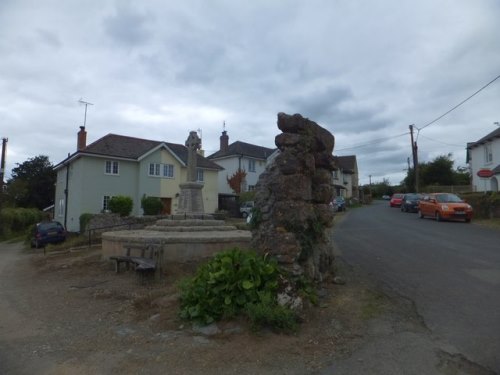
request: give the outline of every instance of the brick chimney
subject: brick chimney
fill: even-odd
[[[86,141],[87,133],[84,126],[80,126],[80,130],[77,135],[77,151],[80,151],[86,148]]]
[[[229,141],[229,138],[227,134],[227,131],[223,130],[222,135],[220,137],[220,151],[228,152]]]

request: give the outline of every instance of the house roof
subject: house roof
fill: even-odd
[[[226,151],[220,150],[211,155],[206,158],[211,159],[215,159],[227,157],[232,156],[239,156],[241,155],[253,158],[260,159],[266,159],[277,149],[273,149],[261,146],[251,144],[239,141],[236,141],[228,146],[228,150]]]
[[[136,138],[127,136],[112,134],[108,134],[90,144],[83,149],[76,152],[55,166],[56,169],[67,161],[81,155],[93,156],[91,155],[138,160],[142,156],[148,152],[159,146],[164,145],[170,149],[181,162],[187,165],[188,151],[184,145],[166,142]],[[197,166],[201,168],[222,170],[219,165],[198,154],[197,157]]]
[[[500,127],[498,127],[498,128],[483,137],[479,140],[475,142],[473,142],[467,143],[467,149],[470,149],[481,145],[489,141],[491,141],[497,138],[500,138]]]
[[[344,173],[355,173],[357,169],[357,165],[356,156],[354,155],[349,155],[347,156],[334,156],[334,160],[338,167],[343,170]]]

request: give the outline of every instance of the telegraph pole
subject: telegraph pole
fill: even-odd
[[[419,185],[418,156],[418,147],[416,141],[414,141],[413,130],[414,125],[409,125],[411,140],[412,152],[414,169],[415,181],[415,193],[419,193]]]

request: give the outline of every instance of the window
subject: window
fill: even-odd
[[[485,156],[485,163],[490,163],[493,161],[492,148],[492,144],[490,143],[486,144],[485,144],[484,148]]]
[[[149,166],[149,176],[163,177],[170,178],[174,178],[174,165],[170,164],[150,163]]]
[[[106,161],[105,164],[105,174],[116,175],[120,174],[119,173],[119,162],[117,161]]]
[[[338,170],[334,170],[333,173],[333,177],[334,179],[338,179],[339,178],[338,175]]]
[[[197,171],[197,181],[200,182],[204,182],[204,170],[198,168]]]
[[[248,191],[254,191],[255,189],[255,185],[248,185]]]
[[[105,212],[109,211],[109,202],[112,197],[113,196],[105,196],[104,195],[103,200],[102,210]]]
[[[163,176],[169,178],[173,178],[174,176],[174,166],[170,164],[164,164],[163,167]]]
[[[64,199],[60,199],[59,201],[58,210],[58,216],[62,216],[64,215],[64,211],[65,201]]]
[[[248,166],[249,172],[253,172],[257,171],[255,169],[255,160],[251,159],[249,159],[249,162]]]

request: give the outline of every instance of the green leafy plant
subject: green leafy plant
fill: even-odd
[[[80,229],[80,233],[84,233],[87,228],[89,222],[94,215],[90,213],[84,213],[80,215],[79,219]]]
[[[275,300],[266,295],[257,303],[251,303],[246,306],[246,314],[250,321],[252,329],[256,331],[264,327],[268,327],[274,330],[292,333],[297,331],[298,327],[298,321],[297,316],[294,311],[284,306],[277,304]]]
[[[133,206],[133,199],[127,196],[113,196],[109,201],[109,208],[111,212],[116,213],[123,217],[124,216],[129,216],[132,210]]]
[[[161,214],[163,207],[163,205],[160,198],[156,197],[149,197],[145,195],[144,195],[141,200],[141,207],[143,208],[144,214],[145,215],[157,215]]]
[[[200,267],[194,277],[186,280],[181,285],[181,318],[196,321],[203,324],[207,324],[220,319],[233,317],[242,312],[251,304],[257,304],[264,300],[275,300],[278,283],[279,270],[276,262],[258,255],[252,251],[242,251],[238,249],[232,249],[218,254],[210,261]]]

